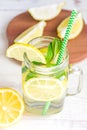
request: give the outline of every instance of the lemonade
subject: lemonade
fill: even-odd
[[[24,61],[22,65],[22,82],[23,94],[24,98],[25,106],[26,111],[30,114],[37,115],[42,115],[43,110],[46,103],[50,101],[51,103],[51,104],[48,110],[47,114],[53,114],[58,112],[62,110],[64,99],[66,95],[67,86],[68,76],[68,53],[66,50],[65,55],[63,61],[60,65],[56,65],[52,62],[56,61],[54,57],[49,65],[49,62],[48,65],[40,62],[34,61],[35,62],[30,62],[28,58],[29,57],[24,56]],[[29,43],[33,45],[37,48],[42,52],[46,58],[47,50],[50,42],[51,43],[53,39],[54,38],[48,37],[38,37],[40,38],[36,38]],[[58,53],[57,56],[58,58]]]

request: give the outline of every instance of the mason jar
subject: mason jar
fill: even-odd
[[[22,64],[22,83],[23,95],[25,106],[26,112],[30,115],[44,115],[44,114],[48,115],[60,112],[63,109],[64,101],[67,91],[68,76],[69,58],[68,50],[66,48],[62,63],[60,65],[50,66],[51,67],[44,65],[37,65],[29,61],[28,59],[29,58],[24,56],[24,60]],[[42,50],[47,50],[43,48],[47,48],[49,44],[55,38],[51,37],[49,37],[43,36],[45,37],[40,37],[36,38],[29,42],[29,43],[33,45],[40,50]],[[46,109],[46,104],[50,104],[48,108]],[[45,114],[44,111],[44,110],[45,108],[46,112]],[[44,52],[42,51],[42,53],[45,53],[45,51]]]

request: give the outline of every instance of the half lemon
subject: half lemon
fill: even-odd
[[[22,115],[24,111],[24,104],[22,98],[18,93],[18,92],[10,88],[0,88],[0,127],[6,127],[11,125],[17,122],[18,122]]]

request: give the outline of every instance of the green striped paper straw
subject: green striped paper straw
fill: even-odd
[[[68,42],[71,30],[76,17],[77,13],[77,11],[73,10],[71,14],[71,17],[70,17],[68,25],[66,31],[63,42],[62,43],[61,48],[59,54],[58,61],[57,59],[57,64],[58,66],[61,62],[64,55],[65,50]]]
[[[57,64],[58,66],[61,62],[66,48],[68,40],[69,40],[70,32],[72,28],[74,22],[77,14],[77,11],[75,10],[74,9],[71,13],[71,14],[68,24],[64,38],[64,40],[63,40],[59,54],[58,61],[57,59]],[[51,103],[50,100],[48,103],[47,101],[42,112],[42,115],[46,115]]]
[[[46,115],[47,112],[50,106],[51,102],[49,101],[50,102],[46,102],[44,108],[42,112],[42,115]]]

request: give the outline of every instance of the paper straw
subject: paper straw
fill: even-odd
[[[70,17],[68,25],[66,31],[63,42],[62,43],[61,48],[59,54],[58,60],[57,61],[57,65],[60,64],[64,55],[65,50],[68,42],[71,30],[76,17],[77,13],[77,11],[73,10],[71,14],[71,17]]]
[[[42,115],[46,115],[47,112],[50,106],[51,102],[49,101],[48,103],[47,101],[42,112]]]
[[[64,40],[63,40],[59,54],[58,61],[57,59],[57,64],[58,66],[61,62],[63,58],[66,47],[67,43],[69,39],[70,33],[71,30],[77,14],[77,11],[75,10],[74,9],[71,13],[71,14],[68,24],[64,38]],[[46,115],[51,103],[50,100],[48,103],[47,101],[42,112],[43,115]]]

